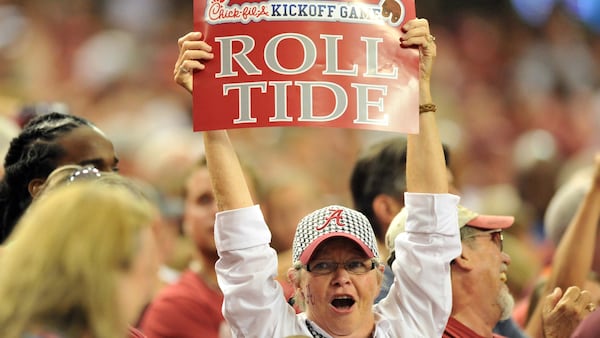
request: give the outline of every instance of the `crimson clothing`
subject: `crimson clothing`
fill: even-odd
[[[486,338],[479,335],[463,324],[457,320],[452,317],[450,317],[448,321],[442,337],[445,338]],[[492,337],[497,338],[505,338],[505,337],[497,334],[493,334]]]
[[[600,336],[600,310],[596,310],[590,314],[585,318],[581,322],[577,327],[571,337],[574,338],[595,338]]]
[[[50,331],[36,331],[34,332],[27,332],[23,334],[22,338],[67,338],[61,333]],[[130,327],[128,330],[128,338],[146,338],[140,331],[134,328]]]
[[[140,322],[140,328],[148,338],[219,338],[219,333],[224,322],[221,307],[223,300],[223,294],[217,289],[212,288],[200,277],[190,270],[186,270],[177,282],[164,287],[150,304],[144,314]]]
[[[64,334],[54,331],[36,331],[34,332],[25,332],[22,338],[65,338]],[[128,338],[146,338],[140,331],[134,328],[130,327],[128,329]]]

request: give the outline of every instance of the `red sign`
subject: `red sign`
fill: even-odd
[[[238,0],[194,0],[194,30],[202,33],[206,42],[213,47],[214,59],[206,62],[206,70],[194,74],[194,131],[204,130],[278,126],[314,126],[381,130],[414,133],[418,133],[418,50],[400,48],[401,24],[415,17],[414,0],[370,0],[341,2],[330,0],[315,1],[301,0],[242,1]]]

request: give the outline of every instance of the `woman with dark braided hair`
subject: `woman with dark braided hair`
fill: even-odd
[[[116,170],[118,161],[112,144],[100,129],[86,119],[69,114],[57,113],[50,113],[35,117],[25,125],[20,134],[12,140],[4,162],[5,175],[0,182],[0,243],[4,242],[23,213],[32,201],[32,197],[42,185],[50,173],[59,166],[67,164],[92,165],[102,171]]]

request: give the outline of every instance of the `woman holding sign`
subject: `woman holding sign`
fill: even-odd
[[[448,193],[445,162],[434,115],[435,107],[431,100],[429,80],[436,49],[427,20],[415,19],[404,24],[400,45],[404,48],[420,48],[420,134],[408,136],[407,183],[406,205],[409,211],[408,231],[397,237],[395,243],[397,255],[393,268],[396,281],[385,298],[375,306],[374,301],[381,287],[383,271],[371,225],[363,215],[351,209],[334,205],[317,210],[304,217],[298,225],[293,246],[293,262],[288,274],[296,289],[297,299],[305,311],[298,314],[287,303],[280,286],[274,279],[277,273],[277,254],[269,245],[270,233],[258,206],[252,200],[233,147],[225,130],[204,132],[205,151],[219,210],[215,224],[215,239],[220,259],[216,265],[219,283],[224,295],[223,312],[236,337],[284,337],[294,335],[318,337],[441,337],[452,307],[449,262],[461,253],[457,219],[458,197]],[[203,41],[200,33],[189,33],[179,40],[180,51],[174,72],[175,81],[192,93],[192,73],[206,68],[205,61],[213,58],[211,47]]]

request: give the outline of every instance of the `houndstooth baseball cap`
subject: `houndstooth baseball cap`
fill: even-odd
[[[297,227],[293,242],[293,264],[299,261],[303,264],[307,264],[315,250],[324,240],[334,237],[344,237],[352,240],[357,243],[366,254],[370,258],[379,256],[374,232],[367,218],[361,213],[352,209],[337,205],[331,205],[312,212],[303,218],[299,223]]]

